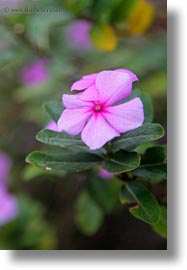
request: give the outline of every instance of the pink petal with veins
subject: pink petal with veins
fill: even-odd
[[[135,98],[125,103],[111,107],[109,107],[105,110],[108,111],[103,113],[103,114],[105,118],[112,127],[120,133],[123,133],[136,128],[140,127],[143,123],[144,119],[144,115],[143,104],[140,98]]]
[[[93,73],[93,74],[84,75],[81,79],[72,84],[70,91],[71,89],[71,91],[76,90],[83,90],[95,84],[96,76],[97,78],[97,73]]]
[[[90,149],[93,150],[97,149],[101,147],[107,142],[115,137],[118,137],[120,134],[109,125],[102,115],[103,114],[98,113],[97,117],[94,115],[93,115],[84,128],[81,134],[81,137],[84,143],[89,146]]]
[[[71,135],[76,135],[80,133],[84,127],[87,121],[91,115],[91,112],[88,111],[88,108],[83,108],[85,107],[78,109],[65,109],[62,114],[58,121],[58,125],[59,131],[64,131]]]
[[[95,85],[91,86],[81,93],[79,95],[79,99],[85,101],[99,101],[100,99],[99,94],[95,86],[93,86]]]
[[[98,75],[96,79],[96,87],[99,93],[100,99],[100,101],[105,102],[106,102],[107,105],[111,105],[127,97],[131,94],[132,88],[132,83],[131,79],[129,75],[121,72],[113,71],[103,71],[98,74]]]
[[[131,71],[127,69],[119,68],[121,69],[117,69],[114,71],[122,72],[128,74],[131,78],[132,82],[134,82],[138,80],[138,77],[135,75],[137,74],[135,74]]]
[[[89,107],[93,104],[91,102],[87,102],[80,99],[80,96],[81,94],[72,95],[64,94],[62,98],[62,99],[64,106],[68,109],[75,109],[85,107]]]

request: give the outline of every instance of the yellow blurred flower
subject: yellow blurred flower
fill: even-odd
[[[104,51],[112,51],[116,48],[117,44],[117,37],[112,27],[111,26],[106,24],[107,25],[104,25],[94,26],[91,31],[91,38],[92,42],[96,48],[101,50]]]
[[[130,34],[138,35],[143,33],[146,32],[151,25],[153,21],[154,17],[155,10],[154,5],[145,0],[139,0],[133,9],[130,13],[128,17],[129,26],[129,30]]]

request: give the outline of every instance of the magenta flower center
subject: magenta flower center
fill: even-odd
[[[95,112],[100,112],[102,110],[103,106],[100,104],[95,104],[93,109],[94,109]]]

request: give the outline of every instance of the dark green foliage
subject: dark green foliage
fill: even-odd
[[[128,151],[135,149],[138,146],[146,142],[148,142],[160,139],[164,135],[164,131],[161,125],[157,124],[151,124],[146,123],[148,124],[143,124],[142,126],[138,128],[123,134],[123,135],[118,138],[113,140],[112,145],[112,149],[117,151],[119,149],[129,150]]]
[[[129,208],[130,213],[137,218],[143,220],[143,221],[153,225],[158,223],[161,214],[159,205],[157,201],[151,192],[143,185],[137,182],[132,181],[134,182],[125,183],[121,191],[120,197],[122,203],[135,203],[135,205]]]
[[[154,147],[148,148],[145,153],[145,154],[142,155],[140,167],[132,172],[133,174],[146,180],[150,180],[150,179],[155,182],[158,182],[162,180],[166,179],[167,175],[166,153],[166,148],[163,146],[156,146]]]
[[[140,158],[138,154],[134,152],[130,152],[132,153],[125,151],[121,150],[117,152],[109,157],[109,158],[105,160],[103,167],[108,171],[112,173],[118,173],[127,172],[133,170],[139,166],[140,162]]]

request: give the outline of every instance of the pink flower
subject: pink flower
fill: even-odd
[[[83,141],[90,149],[94,150],[99,148],[112,139],[121,135],[120,134],[136,128],[142,125],[144,118],[143,105],[140,98],[135,98],[127,102],[118,105],[118,103],[129,96],[132,91],[132,82],[134,81],[128,72],[114,71],[103,71],[95,74],[84,76],[89,83],[86,85],[82,85],[82,89],[88,88],[87,89],[75,95],[63,95],[63,103],[66,109],[62,113],[58,122],[59,131],[64,131],[71,135],[77,135],[81,132],[81,137]]]
[[[10,222],[12,220],[17,216],[18,212],[18,207],[16,198],[12,195],[8,193],[5,189],[0,187],[0,226],[5,224],[6,223]]]
[[[110,179],[115,175],[102,168],[100,168],[98,172],[99,176],[104,179]]]
[[[98,73],[94,73],[92,74],[86,75],[84,76],[79,80],[74,83],[71,87],[71,91],[76,90],[83,90],[93,85],[95,85],[96,79]],[[138,80],[138,77],[131,71],[127,69],[125,69],[119,68],[121,69],[117,69],[114,71],[122,72],[128,74],[131,78],[132,82],[134,82]]]
[[[66,35],[67,39],[72,46],[73,47],[82,50],[87,50],[91,48],[92,46],[91,40],[90,39],[89,32],[91,27],[91,23],[89,21],[85,20],[77,20],[75,21],[67,27],[66,31]]]
[[[46,129],[58,132],[58,126],[56,122],[52,120],[45,126]]]
[[[7,190],[7,181],[9,176],[10,170],[11,162],[8,156],[1,152],[0,155],[0,226],[8,222],[14,218],[17,214],[18,211],[17,202],[14,196],[8,193]]]
[[[47,69],[47,60],[43,59],[39,59],[27,65],[22,69],[21,74],[21,80],[24,85],[29,86],[35,86],[42,83],[47,82],[45,81],[49,80],[50,76]]]

